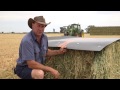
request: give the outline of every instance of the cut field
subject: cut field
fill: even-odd
[[[0,62],[1,60],[0,65],[0,79],[19,79],[13,72],[12,68],[13,70],[13,68],[16,64],[16,59],[18,58],[19,46],[20,42],[22,38],[25,34],[0,34],[0,60],[1,58]],[[89,34],[85,34],[84,37],[85,38],[106,38],[104,37],[111,38],[120,38],[120,35],[116,35],[110,36],[111,35],[107,36],[103,35],[104,36],[96,36],[98,35],[90,36]],[[63,34],[57,33],[48,33],[46,34],[48,37],[57,36],[63,36]]]

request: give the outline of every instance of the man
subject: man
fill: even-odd
[[[48,41],[47,36],[43,33],[45,28],[48,24],[49,24],[51,23],[46,23],[44,17],[42,16],[38,16],[34,17],[34,19],[30,18],[28,20],[28,26],[32,29],[29,33],[24,36],[21,42],[19,49],[19,58],[17,60],[17,64],[15,70],[15,72],[20,78],[25,79],[43,79],[44,77],[44,72],[49,72],[56,78],[54,79],[58,79],[60,74],[58,71],[51,67],[47,66],[44,65],[45,59],[46,56],[50,56],[55,55],[63,54],[67,51],[63,47],[58,50],[52,50],[48,49]]]

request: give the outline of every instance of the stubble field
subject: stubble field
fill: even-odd
[[[16,63],[16,59],[18,58],[19,46],[20,42],[22,38],[25,34],[0,34],[0,60],[1,58],[0,63],[0,79],[18,79],[20,78],[16,76],[13,72],[13,68],[15,67]],[[92,36],[88,35],[90,34],[86,34],[85,33],[84,38],[120,38],[120,35],[115,36],[117,35],[109,36],[111,35],[107,36],[103,35],[104,36],[94,36],[96,35]],[[51,34],[47,34],[48,37],[55,36],[63,36],[63,34],[49,33]]]

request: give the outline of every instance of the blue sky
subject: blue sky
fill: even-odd
[[[65,26],[74,23],[78,23],[80,24],[82,29],[84,30],[86,28],[90,25],[101,26],[120,26],[120,11],[0,11],[0,32],[29,32],[31,30],[28,26],[27,22],[29,18],[34,18],[35,16],[39,16],[43,15],[45,17],[46,21],[47,22],[51,22],[51,24],[50,24],[45,28],[45,32],[53,32],[53,27],[55,30],[55,31],[59,32],[61,26]]]

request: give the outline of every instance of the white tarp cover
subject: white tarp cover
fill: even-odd
[[[67,49],[80,50],[95,51],[100,51],[108,45],[118,40],[120,40],[120,38],[85,38],[70,36],[62,36],[60,37],[48,37],[48,47],[62,47],[66,46]]]

